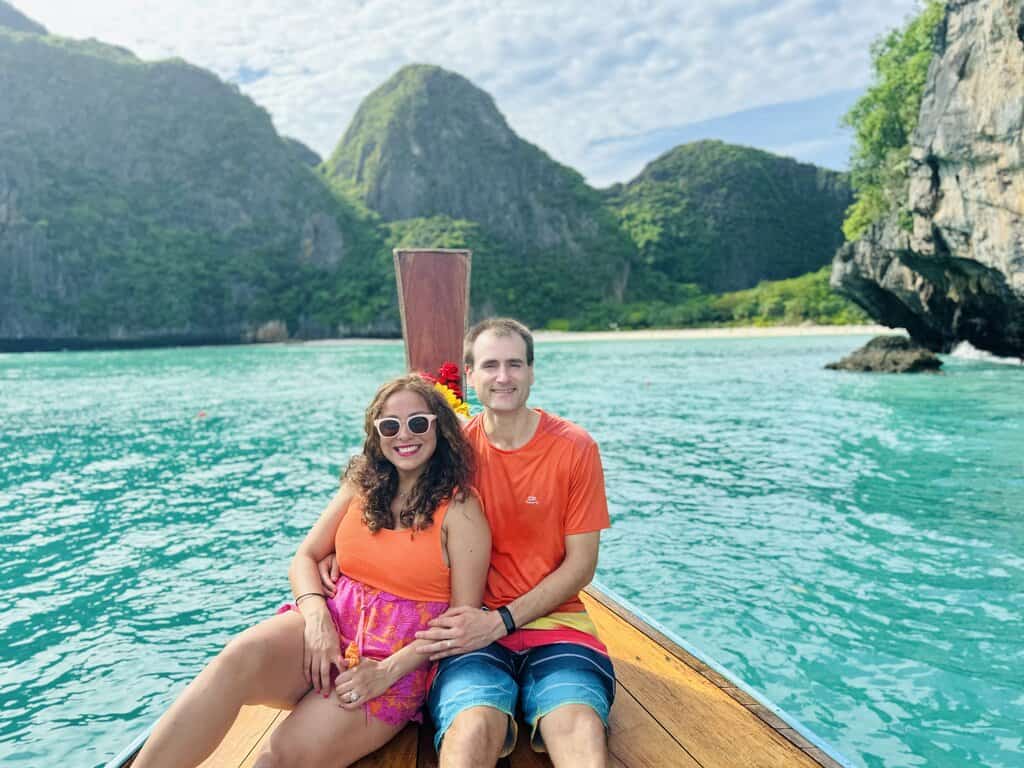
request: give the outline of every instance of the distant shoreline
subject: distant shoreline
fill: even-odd
[[[792,326],[750,326],[671,329],[616,330],[600,331],[567,331],[533,330],[536,343],[640,340],[707,339],[825,336],[879,335],[906,335],[906,331],[879,325],[807,325]],[[336,338],[282,342],[287,344],[322,345],[334,345],[370,342],[400,344],[401,339],[369,338]]]
[[[754,326],[604,331],[563,331],[537,330],[533,332],[537,343],[639,340],[708,339],[822,336],[876,335],[905,335],[906,331],[878,325],[800,325],[796,326]],[[136,349],[155,349],[212,346],[320,345],[401,344],[402,339],[381,337],[339,337],[333,338],[303,340],[299,339],[265,342],[242,342],[235,340],[198,339],[191,343],[181,339],[169,340],[163,343],[151,340],[113,341],[84,343],[73,340],[35,340],[35,344],[22,342],[6,345],[0,340],[0,354],[20,354],[38,352],[77,351],[114,351]]]
[[[536,342],[565,341],[640,340],[750,338],[779,337],[873,335],[906,335],[904,330],[878,325],[799,325],[795,326],[753,326],[669,329],[628,330],[614,331],[559,331],[539,330],[533,332]]]

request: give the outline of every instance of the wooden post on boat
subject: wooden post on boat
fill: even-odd
[[[405,343],[407,370],[435,374],[443,362],[453,362],[462,370],[462,341],[468,321],[471,260],[471,251],[448,249],[395,249],[393,253],[403,336]]]

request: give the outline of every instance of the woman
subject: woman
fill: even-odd
[[[429,382],[413,374],[382,385],[366,413],[364,450],[350,462],[337,492],[298,549],[289,572],[296,603],[233,639],[187,688],[158,723],[135,762],[134,767],[197,765],[216,748],[244,703],[294,709],[273,734],[255,766],[343,766],[352,763],[390,740],[411,719],[416,719],[426,693],[426,667],[413,634],[450,605],[480,605],[490,556],[490,533],[478,502],[468,491],[472,470],[472,454],[453,411]],[[323,595],[316,563],[334,550],[343,574],[333,597]]]

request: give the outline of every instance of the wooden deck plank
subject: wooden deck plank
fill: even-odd
[[[438,756],[433,746],[433,728],[432,724],[427,724],[418,728],[419,734],[418,752],[416,768],[438,768]]]
[[[239,768],[252,768],[257,758],[263,749],[270,736],[289,714],[289,710],[278,710],[278,716],[263,733],[239,765]],[[223,764],[223,768],[227,768],[227,764]]]
[[[414,723],[406,726],[394,739],[381,749],[365,757],[353,764],[353,768],[412,768],[417,765],[418,743],[418,726]]]
[[[244,706],[240,711],[232,727],[216,749],[200,766],[200,768],[234,768],[243,765],[245,760],[254,749],[254,745],[261,743],[264,736],[285,713],[273,708],[261,706]]]
[[[703,768],[757,768],[769,766],[820,766],[819,762],[788,740],[723,689],[733,685],[719,675],[709,676],[687,664],[675,650],[686,653],[667,638],[659,638],[660,644],[647,633],[625,620],[611,608],[612,601],[588,593],[585,600],[587,608],[612,656],[619,681],[674,737]]]
[[[242,709],[228,733],[215,751],[199,768],[251,768],[267,740],[288,715],[289,711],[257,706],[247,706]],[[417,765],[418,739],[418,727],[411,723],[385,747],[353,764],[353,768],[412,768]]]
[[[618,684],[615,701],[609,719],[609,752],[623,765],[656,768],[701,768],[700,764],[685,749],[645,708],[623,685]]]
[[[585,596],[585,603],[613,658],[619,684],[609,726],[610,763],[618,768],[762,768],[768,766],[793,766],[797,768],[837,768],[837,763],[754,697],[740,689],[609,598],[591,589]],[[203,764],[203,768],[250,768],[271,733],[288,714],[268,707],[245,707],[216,751]],[[438,768],[430,729],[409,725],[390,745],[357,763],[358,768]],[[511,757],[500,762],[501,768],[550,768],[548,756],[532,752],[528,744],[528,729],[521,723],[519,745]]]
[[[498,763],[498,768],[551,768],[551,761],[545,753],[536,753],[529,745],[529,729],[521,722],[516,747],[512,754]]]

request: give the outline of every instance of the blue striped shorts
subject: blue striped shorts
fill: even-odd
[[[538,728],[540,719],[558,707],[569,704],[583,704],[592,708],[606,726],[615,690],[614,669],[606,656],[585,646],[573,643],[554,643],[516,654],[496,642],[482,649],[442,660],[428,695],[427,704],[436,727],[434,745],[439,751],[444,735],[458,714],[469,707],[490,706],[509,715],[509,730],[501,756],[509,754],[515,746],[517,728],[515,720],[517,702],[524,720],[531,727],[531,745],[535,751],[545,751]]]

